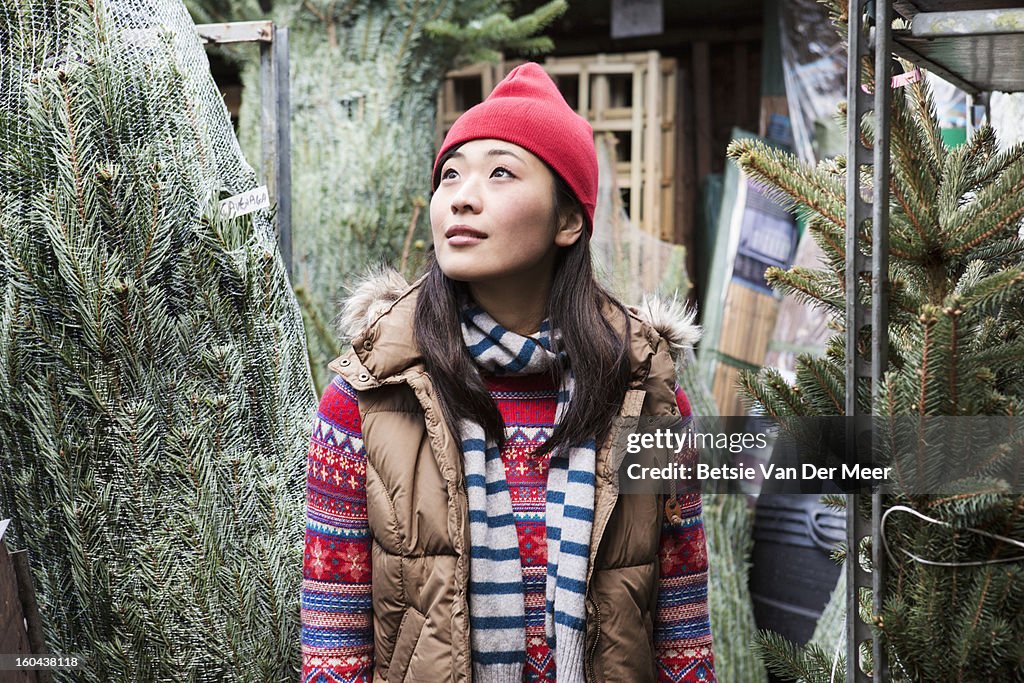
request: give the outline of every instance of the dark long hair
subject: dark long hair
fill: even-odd
[[[572,246],[561,248],[557,256],[547,310],[552,328],[561,331],[560,343],[552,338],[552,351],[567,353],[575,381],[574,395],[561,421],[548,441],[537,452],[537,456],[564,445],[576,446],[593,437],[601,447],[628,387],[630,372],[628,353],[629,319],[622,304],[601,286],[594,277],[587,225],[583,234]],[[458,421],[467,418],[481,425],[488,439],[501,446],[504,441],[504,424],[462,337],[459,298],[469,292],[466,283],[450,279],[444,274],[431,250],[424,280],[416,304],[414,333],[446,422],[454,435],[458,435]],[[558,174],[552,172],[555,179],[555,205],[556,217],[573,206],[587,220],[575,196]],[[625,321],[624,335],[620,336],[604,316],[603,309],[608,305],[619,311]]]

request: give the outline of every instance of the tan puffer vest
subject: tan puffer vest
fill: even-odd
[[[392,270],[364,283],[347,303],[343,324],[347,324],[354,347],[329,365],[358,390],[363,436],[367,456],[366,487],[372,544],[372,594],[376,681],[471,681],[468,604],[469,526],[461,451],[446,426],[413,339],[412,326],[419,282],[410,287]],[[618,495],[618,471],[623,449],[611,449],[615,432],[597,453],[595,510],[587,584],[587,681],[612,683],[655,681],[652,631],[659,569],[657,558],[663,501],[656,495]],[[700,333],[676,307],[649,308],[647,317],[660,318],[659,332],[633,312],[630,322],[631,386],[621,406],[621,416],[678,415],[674,394],[675,370],[669,348],[692,344]],[[620,331],[626,323],[619,313],[611,321]]]

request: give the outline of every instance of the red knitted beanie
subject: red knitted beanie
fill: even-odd
[[[515,67],[485,100],[469,109],[458,118],[446,136],[436,159],[433,172],[433,189],[437,189],[441,157],[453,147],[471,140],[492,138],[516,144],[531,152],[546,163],[566,182],[580,202],[587,218],[588,230],[592,231],[598,180],[598,167],[592,128],[588,122],[569,107],[553,81],[539,65],[531,62]]]

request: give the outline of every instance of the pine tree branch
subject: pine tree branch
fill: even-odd
[[[812,237],[822,250],[824,256],[827,261],[828,269],[835,278],[838,290],[845,297],[845,234],[828,221],[813,219],[808,222],[807,229]]]
[[[775,289],[787,295],[793,296],[802,302],[820,308],[834,315],[841,315],[845,310],[845,301],[842,290],[837,287],[832,273],[800,266],[794,266],[787,270],[772,266],[765,271],[766,282]]]
[[[70,161],[74,179],[74,186],[77,199],[77,206],[79,218],[83,223],[87,220],[82,175],[79,162],[78,135],[76,128],[71,106],[71,99],[67,84],[68,76],[61,71],[58,76],[64,108],[64,113],[67,129],[70,151]]]
[[[971,258],[988,264],[1002,266],[1012,266],[1024,260],[1024,242],[1014,235],[1004,239],[999,239],[979,246],[971,251]]]
[[[1024,366],[1024,341],[1018,341],[1012,344],[982,347],[975,352],[974,361],[981,367],[991,367],[998,372],[1002,371],[1007,368],[1017,369]]]
[[[554,42],[548,37],[542,36],[512,40],[508,41],[505,45],[506,49],[511,50],[522,55],[542,55],[551,52],[555,47]]]
[[[997,308],[1012,297],[1016,299],[1024,294],[1024,266],[1019,266],[1012,268],[1004,269],[987,276],[964,290],[958,297],[959,303],[973,316]]]
[[[1015,226],[1024,214],[1024,204],[1019,201],[1018,197],[1024,190],[1024,163],[1013,169],[1013,173],[1004,173],[997,182],[979,194],[964,213],[965,217],[963,222],[956,222],[949,226],[950,232],[959,236],[962,241],[958,246],[951,248],[948,252],[950,256],[960,255]],[[992,227],[984,226],[995,217]]]
[[[820,683],[844,683],[846,668],[845,663],[846,659],[842,649],[833,657],[818,645],[812,642],[807,644],[804,648],[804,655],[810,667],[812,664],[815,668],[812,674]]]
[[[890,274],[890,324],[897,325],[904,327],[912,322],[918,316],[920,308],[922,302],[911,293],[904,279],[894,274]]]
[[[918,263],[927,264],[934,260],[935,246],[921,243],[920,237],[911,223],[911,217],[902,211],[897,211],[895,206],[890,216],[890,253],[896,261],[904,261],[916,264]],[[896,200],[899,205],[899,199],[890,193]]]
[[[979,166],[991,158],[994,153],[996,141],[992,127],[984,126],[977,131],[967,143],[956,148],[947,154],[942,171],[942,179],[938,189],[937,203],[940,215],[954,215],[965,201],[965,195],[977,188],[977,171]]]
[[[475,16],[464,16],[462,12],[452,20],[434,20],[425,24],[425,32],[432,38],[445,41],[458,46],[462,56],[471,56],[483,51],[492,52],[499,49],[520,46],[532,50],[541,50],[552,44],[545,37],[536,35],[568,9],[566,0],[551,0],[530,13],[513,19],[503,12],[493,13],[481,19]],[[459,20],[466,20],[462,25]]]
[[[780,635],[771,631],[759,630],[752,645],[754,649],[764,662],[769,670],[786,678],[795,679],[800,683],[829,683],[829,672],[819,665],[822,657],[827,661],[827,657],[819,649],[816,657],[808,657],[808,650],[801,650]],[[814,663],[812,659],[819,659]]]
[[[987,270],[987,265],[984,260],[976,259],[967,264],[957,281],[953,289],[953,295],[959,297],[977,285],[985,275]]]
[[[949,394],[949,413],[955,415],[959,413],[958,395],[957,390],[959,377],[958,372],[959,362],[957,342],[957,322],[963,310],[953,307],[946,307],[943,312],[948,316],[951,325],[949,360],[947,364],[947,383]]]
[[[825,405],[819,405],[816,414],[825,415],[845,415],[845,407],[843,403],[844,390],[842,384],[837,376],[837,369],[832,363],[820,358],[816,359],[808,355],[802,355],[797,358],[797,384],[802,388],[802,393],[808,400],[813,402],[817,399]],[[812,393],[811,388],[819,389]]]
[[[958,668],[962,671],[966,668],[971,667],[971,661],[976,654],[976,648],[968,647],[976,641],[973,636],[977,631],[991,584],[994,569],[987,567],[982,569],[984,577],[979,596],[974,600],[976,607],[967,632],[962,634],[958,642],[961,656]],[[994,559],[995,555],[993,550],[993,556],[989,559]],[[957,680],[962,681],[962,676]]]
[[[146,268],[156,237],[157,233],[160,228],[161,202],[161,187],[159,183],[151,183],[150,188],[153,192],[152,207],[149,215],[150,221],[146,242],[137,266],[135,270],[136,279],[141,281],[148,269]]]
[[[941,518],[951,518],[955,522],[962,515],[967,503],[977,503],[972,506],[977,510],[999,504],[1004,499],[1005,487],[1000,488],[994,487],[989,490],[979,490],[936,498],[923,501],[922,506],[924,510],[930,510]],[[969,523],[962,526],[970,526]]]
[[[790,386],[775,368],[766,368],[759,373],[748,370],[741,370],[737,382],[739,390],[764,410],[767,415],[774,418],[800,416],[808,414],[806,405],[796,388]]]
[[[413,39],[414,30],[419,29],[418,15],[421,5],[419,0],[412,0],[412,9],[400,44],[397,51],[397,61],[401,63]],[[391,92],[395,75],[393,74],[389,76],[385,92]],[[367,47],[364,44],[364,52]]]
[[[1013,167],[1024,162],[1024,142],[1020,142],[990,159],[978,169],[974,185],[974,189],[986,187],[992,183],[1004,173]]]
[[[928,307],[924,308],[921,319],[923,334],[921,357],[917,373],[920,378],[920,388],[917,400],[917,413],[923,418],[928,412],[926,402],[929,371],[929,353],[931,349],[931,333],[936,321],[934,316],[928,311]],[[923,420],[919,422],[916,455],[916,461],[917,471],[924,471],[924,447]]]
[[[900,182],[894,177],[890,180],[890,190],[902,209],[904,214],[921,242],[923,252],[927,253],[929,247],[934,240],[915,209],[911,207],[906,193],[902,190]]]
[[[3,241],[0,253],[5,259],[10,259],[10,263],[15,266],[14,270],[22,274],[26,278],[26,283],[20,283],[13,277],[7,283],[27,295],[38,294],[42,289],[33,274],[24,261],[20,258],[13,242],[7,238],[7,230],[0,230],[0,237]],[[2,220],[9,225],[16,225],[15,219],[8,216],[3,216]],[[15,204],[11,202],[11,207]]]
[[[756,139],[732,140],[726,152],[747,174],[766,185],[769,196],[790,208],[795,208],[803,212],[810,211],[841,229],[845,229],[845,192],[839,181],[801,166],[798,160],[792,155],[775,150]],[[809,219],[814,214],[807,214]]]
[[[935,180],[934,186],[938,185],[939,174],[945,157],[948,152],[941,135],[934,102],[931,91],[922,79],[910,85],[907,96],[910,100],[913,113],[911,124],[918,133],[928,152],[927,157],[932,176]]]
[[[907,108],[906,96],[893,98],[892,125],[890,129],[892,164],[893,168],[890,187],[908,220],[921,242],[917,251],[921,256],[913,259],[925,258],[936,244],[936,235],[928,232],[927,227],[937,224],[938,219],[935,213],[935,197],[940,178],[941,160],[945,154],[944,144],[937,150],[927,141],[929,135],[922,130],[916,119]],[[873,141],[874,131],[864,122],[869,136]]]

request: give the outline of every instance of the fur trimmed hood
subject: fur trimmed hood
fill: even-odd
[[[369,328],[373,321],[378,317],[411,286],[398,271],[388,266],[371,267],[371,268],[352,285],[348,287],[349,295],[343,303],[337,322],[339,332],[344,340],[351,340]]]
[[[350,294],[345,301],[337,320],[340,333],[347,340],[354,339],[366,331],[379,316],[389,309],[411,286],[399,272],[387,266],[378,266],[370,270],[349,288]],[[668,344],[670,351],[674,357],[695,345],[701,336],[702,330],[695,322],[696,311],[688,308],[676,298],[666,299],[653,295],[645,296],[639,307],[626,306],[636,317],[649,325]]]

